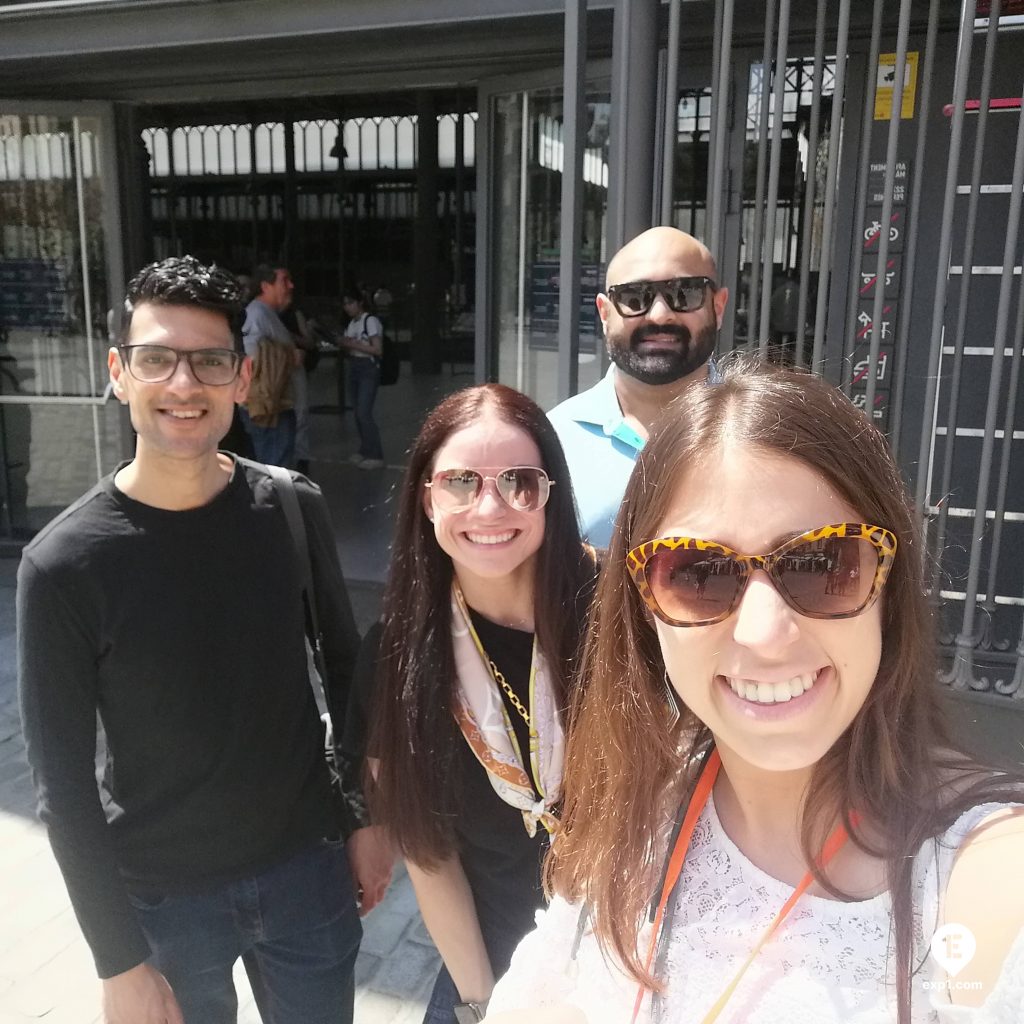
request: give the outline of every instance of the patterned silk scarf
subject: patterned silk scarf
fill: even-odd
[[[488,656],[474,628],[459,586],[453,582],[451,629],[458,686],[454,714],[462,733],[474,754],[486,771],[493,789],[504,802],[521,810],[526,830],[531,837],[535,836],[538,822],[551,832],[557,822],[550,810],[560,796],[565,741],[546,660],[534,640],[529,686],[528,712],[530,716],[530,764],[542,798],[537,801],[529,774]]]

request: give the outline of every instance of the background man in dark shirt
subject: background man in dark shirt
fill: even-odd
[[[128,405],[138,438],[136,456],[98,484],[44,529],[24,551],[18,589],[19,679],[25,735],[42,817],[102,982],[108,1024],[230,1024],[238,1014],[231,967],[243,954],[264,1020],[280,1024],[335,1024],[352,1018],[354,963],[361,933],[343,841],[332,808],[317,710],[307,676],[300,570],[276,491],[264,467],[217,452],[236,403],[244,399],[252,368],[240,347],[241,302],[237,281],[186,256],[146,267],[129,285],[123,345],[111,349],[108,362],[116,396]],[[314,484],[294,478],[307,530],[334,708],[345,708],[358,640],[325,504]],[[97,712],[105,732],[107,756],[101,799],[94,773]]]

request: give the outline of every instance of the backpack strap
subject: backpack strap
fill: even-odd
[[[372,315],[369,311],[363,313],[361,328],[361,340],[366,341],[370,336],[367,329],[368,318]],[[378,368],[381,362],[383,354],[383,326],[381,323],[381,345],[382,351],[378,356],[371,353],[366,354],[377,363]]]
[[[317,707],[324,706],[328,714],[322,717],[326,728],[325,748],[332,789],[336,793],[335,810],[342,833],[346,839],[356,830],[370,823],[360,779],[361,764],[347,757],[338,745],[335,723],[341,720],[334,717],[328,687],[322,632],[319,624],[306,526],[291,473],[283,467],[264,465],[279,499],[299,565],[304,603],[306,635],[309,641],[315,669],[320,681],[319,693],[312,672],[309,681]]]
[[[311,562],[306,529],[293,480],[289,471],[281,466],[265,465],[265,469],[270,477],[279,498],[299,564],[305,608],[306,631],[312,651],[315,666],[320,677],[324,703],[330,712],[326,683],[326,667],[324,659],[322,639],[313,584]],[[317,697],[316,687],[311,678],[311,684]]]

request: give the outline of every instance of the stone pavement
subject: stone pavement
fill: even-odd
[[[88,949],[82,939],[42,826],[35,820],[33,795],[24,749],[17,706],[15,670],[15,558],[0,558],[0,1024],[90,1024],[100,1021],[99,988]],[[364,920],[365,933],[357,966],[356,1021],[360,1024],[415,1024],[420,1020],[440,961],[418,916],[412,887],[405,872],[399,870],[384,902]],[[353,583],[350,587],[358,621],[363,631],[374,619],[379,598],[379,585]],[[240,997],[239,1024],[260,1024],[243,971],[236,972]]]

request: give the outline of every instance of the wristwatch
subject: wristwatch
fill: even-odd
[[[483,1002],[464,1002],[455,1005],[453,1009],[455,1018],[458,1024],[477,1024],[485,1019],[487,1007],[487,1001]]]

